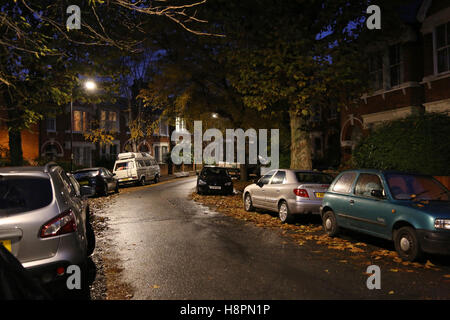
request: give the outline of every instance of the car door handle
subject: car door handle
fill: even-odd
[[[354,200],[350,200],[349,202],[350,204],[354,204]]]

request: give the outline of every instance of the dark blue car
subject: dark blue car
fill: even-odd
[[[351,170],[340,173],[330,186],[324,197],[321,209],[321,215],[325,232],[330,236],[338,235],[340,228],[348,228],[374,236],[394,241],[396,250],[402,259],[412,261],[419,259],[423,253],[450,254],[450,191],[439,182],[431,176],[390,171],[370,170]]]

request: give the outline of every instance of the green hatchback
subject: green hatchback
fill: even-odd
[[[423,252],[437,254],[450,254],[450,191],[439,182],[431,176],[390,171],[372,170],[352,170],[343,172],[337,176],[325,194],[321,208],[321,215],[325,232],[330,236],[336,236],[341,228],[346,228],[394,241],[396,250],[402,259],[412,261],[419,259]]]

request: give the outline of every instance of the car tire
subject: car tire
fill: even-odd
[[[109,193],[108,186],[105,182],[104,187],[102,193],[103,196],[108,196]]]
[[[117,195],[119,192],[119,183],[116,183],[115,192]]]
[[[159,182],[159,175],[155,175],[155,177],[153,181],[155,184]]]
[[[142,177],[141,178],[138,183],[139,186],[145,186],[145,177],[144,176]]]
[[[87,222],[86,227],[87,248],[87,256],[91,256],[93,253],[95,249],[96,244],[95,233],[90,222]]]
[[[323,227],[325,232],[328,236],[333,237],[339,234],[340,230],[335,215],[332,211],[327,211],[322,215]]]
[[[291,223],[293,219],[293,218],[289,211],[289,208],[286,201],[284,201],[284,200],[280,202],[278,208],[278,214],[280,219],[282,223]]]
[[[255,208],[253,206],[251,196],[249,193],[247,193],[244,199],[244,207],[245,211],[250,212],[255,210]]]
[[[200,190],[201,189],[197,186],[196,190],[198,195],[203,195],[204,193]]]
[[[403,260],[410,261],[415,261],[419,260],[422,256],[422,252],[415,228],[409,227],[408,225],[397,230],[395,230],[393,235],[395,248],[398,254]]]

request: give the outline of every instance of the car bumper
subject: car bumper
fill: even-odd
[[[446,231],[435,231],[421,230],[417,230],[418,235],[421,248],[424,252],[435,254],[441,254],[450,255],[450,232]]]
[[[29,271],[33,277],[42,283],[50,283],[64,278],[64,274],[58,276],[57,269],[61,267],[65,269],[70,265],[75,265],[82,266],[86,261],[86,249],[81,246],[76,235],[74,234],[70,234],[61,237],[57,252],[53,257],[22,263],[23,267]]]
[[[118,179],[119,186],[120,185],[134,184],[136,183],[140,180],[136,179],[131,179],[125,178],[123,179]]]
[[[233,191],[233,186],[221,186],[221,189],[219,190],[215,189],[211,189],[208,185],[199,185],[198,188],[199,191],[203,193],[222,193],[226,194],[234,192]]]
[[[322,204],[322,200],[316,200],[298,201],[294,199],[289,201],[288,200],[289,209],[291,214],[320,214],[320,209]]]

